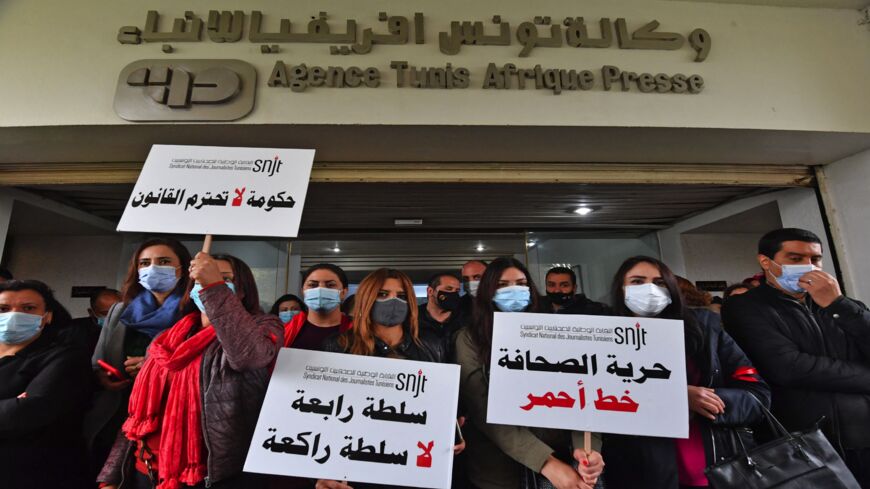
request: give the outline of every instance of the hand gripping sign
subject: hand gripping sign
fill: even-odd
[[[495,313],[487,419],[490,423],[633,435],[688,438],[688,405],[683,327],[682,321],[643,318],[517,313]]]
[[[207,235],[206,244],[210,244],[210,235],[296,237],[299,228],[314,156],[314,150],[264,148],[153,145],[118,226],[118,231]]]
[[[445,489],[450,488],[459,381],[459,366],[282,348],[269,386],[243,470],[250,472],[348,481],[351,486],[356,482]]]

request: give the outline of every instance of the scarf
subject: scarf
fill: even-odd
[[[122,429],[129,440],[138,441],[160,430],[160,446],[157,454],[159,489],[179,489],[182,484],[193,486],[202,481],[207,474],[206,459],[201,421],[202,399],[200,388],[200,368],[204,351],[216,338],[215,329],[210,326],[201,330],[188,338],[189,333],[200,324],[200,315],[197,311],[184,317],[168,331],[154,340],[149,349],[149,355],[135,382],[129,403],[129,416]],[[161,406],[166,395],[165,411]]]
[[[175,291],[165,299],[164,303],[160,305],[152,293],[147,290],[143,290],[125,307],[120,319],[125,326],[138,331],[152,338],[168,328],[179,320],[180,315],[179,306],[182,294],[180,291]]]

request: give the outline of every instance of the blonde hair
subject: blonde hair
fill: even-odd
[[[380,291],[388,279],[398,279],[406,295],[409,307],[409,313],[405,323],[413,341],[419,345],[418,328],[418,311],[412,282],[408,276],[399,270],[382,268],[371,273],[362,280],[355,294],[353,327],[338,338],[339,345],[350,354],[369,356],[373,355],[375,351],[375,339],[371,317],[371,312]]]

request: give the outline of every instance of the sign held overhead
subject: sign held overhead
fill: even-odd
[[[156,233],[291,237],[297,237],[314,157],[314,150],[297,149],[154,145],[151,150],[119,223],[118,231]]]

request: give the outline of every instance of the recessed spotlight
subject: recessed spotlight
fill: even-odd
[[[333,252],[338,253],[341,251],[341,250],[338,244],[336,243],[334,247],[332,249]]]
[[[393,220],[395,226],[419,226],[423,225],[423,218],[397,218]]]
[[[572,211],[575,213],[582,216],[585,216],[591,213],[595,210],[591,207],[585,206],[581,206]]]
[[[478,244],[475,249],[479,252],[483,252],[485,249],[484,245],[482,243],[478,243]]]

